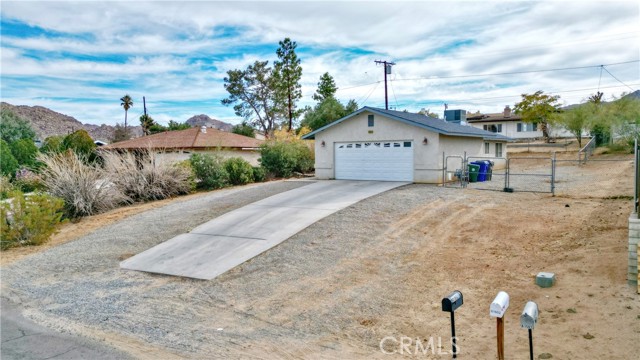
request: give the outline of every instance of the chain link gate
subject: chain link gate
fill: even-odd
[[[555,174],[556,160],[555,153],[552,158],[538,157],[513,157],[509,158],[495,157],[469,156],[465,153],[461,155],[447,155],[443,152],[442,187],[465,188],[469,187],[474,189],[511,192],[516,191],[520,192],[555,193]],[[470,173],[469,164],[488,160],[492,164],[486,171],[476,171],[475,175],[484,179],[481,181],[474,181],[474,173]],[[549,161],[549,168],[537,169],[540,161]]]

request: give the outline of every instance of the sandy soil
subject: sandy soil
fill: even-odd
[[[460,357],[467,359],[496,359],[495,320],[489,317],[489,304],[499,290],[508,291],[512,302],[506,316],[506,359],[528,359],[527,331],[520,328],[518,316],[527,300],[538,302],[541,318],[533,334],[536,357],[545,352],[555,359],[636,359],[640,349],[640,297],[627,283],[627,219],[632,210],[633,164],[629,161],[593,162],[581,167],[566,164],[561,171],[563,188],[559,196],[534,193],[510,193],[411,185],[362,202],[317,223],[276,248],[209,283],[154,275],[126,273],[113,275],[105,271],[106,282],[112,275],[142,282],[143,286],[125,291],[138,293],[136,306],[117,316],[119,322],[109,325],[112,331],[86,330],[89,336],[107,338],[109,342],[142,358],[164,357],[156,346],[166,346],[166,357],[219,358],[387,358],[402,355],[423,358],[450,358],[450,343],[449,315],[441,311],[441,297],[456,289],[464,293],[464,304],[455,314]],[[167,329],[162,343],[147,344],[134,327],[137,321],[148,327],[172,322],[177,329]],[[538,271],[556,272],[558,281],[552,288],[542,289],[533,284]],[[103,215],[104,225],[156,205],[148,204]],[[91,222],[67,225],[67,241],[101,226]],[[528,170],[545,169],[546,160],[528,163]],[[180,337],[199,340],[199,346],[188,348]],[[138,349],[153,344],[153,354]],[[157,319],[144,310],[155,307]],[[54,309],[56,304],[44,302],[42,306]],[[423,202],[415,197],[430,193]],[[430,339],[437,349],[428,348]]]

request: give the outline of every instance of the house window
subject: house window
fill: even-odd
[[[411,142],[404,142],[403,145],[405,147],[411,147]]]
[[[374,115],[368,115],[368,127],[373,127],[374,125]]]
[[[503,144],[501,143],[496,143],[495,146],[495,157],[503,157]]]
[[[483,125],[483,129],[486,131],[492,132],[495,133],[501,133],[502,131],[502,124],[490,124],[488,125]]]
[[[484,152],[485,154],[489,154],[490,152],[490,144],[489,142],[485,142],[484,145]]]
[[[537,131],[537,124],[535,123],[517,123],[517,132],[533,132]]]

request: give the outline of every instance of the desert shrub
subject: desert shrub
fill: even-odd
[[[600,153],[605,154],[616,154],[625,153],[623,154],[633,153],[633,144],[629,145],[628,142],[624,141],[619,141],[608,145],[605,150]]]
[[[50,154],[60,153],[60,152],[64,151],[63,143],[65,136],[59,135],[54,135],[46,138],[43,143],[40,149],[40,152]]]
[[[253,181],[256,182],[262,182],[266,180],[266,173],[264,168],[260,166],[255,166],[252,168],[253,174]]]
[[[253,182],[253,169],[250,163],[243,159],[239,157],[233,157],[227,159],[224,163],[225,170],[228,174],[229,178],[229,182],[233,185],[242,185],[247,184]]]
[[[112,209],[123,203],[131,201],[112,181],[112,175],[97,166],[85,164],[75,152],[67,152],[54,155],[40,154],[39,159],[45,166],[40,170],[44,185],[50,194],[64,200],[66,214],[70,217],[75,217],[91,215]]]
[[[18,161],[15,158],[12,153],[9,145],[4,140],[0,139],[0,171],[1,175],[12,177],[14,176],[15,172],[19,167]]]
[[[205,189],[213,189],[225,187],[229,184],[229,176],[225,168],[223,158],[217,155],[203,154],[192,154],[190,158],[190,162],[195,174],[197,183],[197,187]]]
[[[178,195],[190,193],[191,189],[190,179],[191,173],[189,169],[158,159],[156,154],[152,151],[143,151],[136,153],[122,153],[106,152],[102,154],[105,171],[111,175],[114,183],[124,195],[135,201],[159,200]]]
[[[302,142],[296,142],[297,162],[296,171],[303,173],[306,173],[314,169],[315,163],[315,158],[313,150],[306,144]]]
[[[44,190],[44,185],[40,176],[33,171],[26,168],[22,168],[16,172],[14,181],[14,185],[22,191],[26,193],[27,192],[32,192],[38,190]]]
[[[0,176],[0,200],[3,200],[8,198],[9,194],[15,190],[14,186],[11,182],[10,178],[6,176]]]
[[[0,111],[1,120],[0,123],[0,137],[8,143],[12,143],[21,139],[27,139],[34,140],[37,135],[27,120],[24,119],[17,115],[7,108],[3,107]]]
[[[188,183],[190,191],[191,192],[195,190],[196,188],[196,177],[190,161],[188,159],[186,160],[175,163],[175,166],[179,167],[183,169],[189,174],[188,179]]]
[[[52,234],[56,232],[56,228],[61,222],[63,214],[64,201],[46,194],[38,193],[33,194],[27,197],[20,191],[11,192],[11,199],[7,201],[0,203],[0,220],[3,224],[0,228],[0,249],[4,250],[12,247],[30,245],[38,245],[47,241]]]
[[[276,140],[267,142],[261,145],[261,157],[260,161],[265,170],[277,177],[291,177],[294,172],[307,172],[313,168],[314,160],[313,152],[310,148],[300,141],[286,141]]]

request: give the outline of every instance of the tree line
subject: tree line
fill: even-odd
[[[546,94],[542,91],[538,91],[532,94],[521,94],[521,101],[515,104],[514,112],[522,117],[523,122],[537,124],[542,132],[545,139],[548,143],[551,139],[549,130],[551,126],[560,126],[566,129],[575,136],[579,146],[582,147],[582,134],[589,133],[596,138],[597,145],[609,144],[613,139],[614,131],[622,138],[623,142],[630,144],[640,135],[640,99],[622,94],[621,98],[614,98],[609,102],[603,102],[604,93],[598,92],[590,96],[580,104],[569,108],[562,109],[559,95]]]

